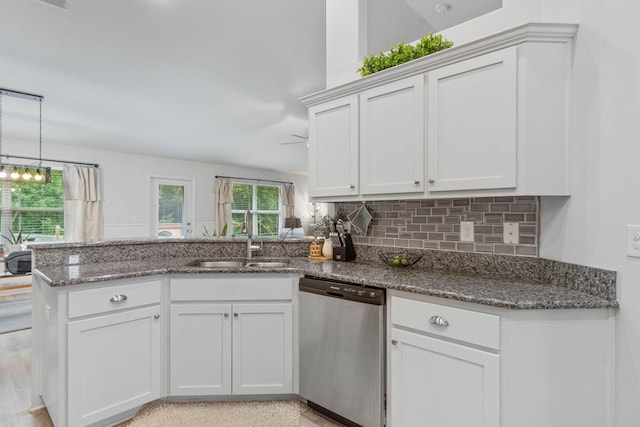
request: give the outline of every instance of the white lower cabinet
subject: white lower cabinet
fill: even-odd
[[[70,426],[88,425],[137,407],[161,397],[161,331],[159,317],[159,306],[155,306],[71,322],[68,326],[68,406]]]
[[[390,368],[392,372],[390,388],[391,393],[392,418],[389,425],[396,426],[415,426],[426,425],[456,427],[491,426],[499,426],[500,408],[499,404],[500,388],[500,374],[499,355],[403,330],[393,328],[391,333]],[[429,424],[423,424],[425,420],[430,420]]]
[[[387,427],[437,426],[458,427],[563,427],[569,426],[596,427],[611,425],[612,391],[614,310],[604,309],[532,309],[510,310],[393,291],[388,292]]]
[[[170,312],[170,395],[224,395],[231,394],[231,304],[172,304]]]
[[[170,394],[176,396],[247,394],[276,394],[293,392],[293,330],[292,279],[286,278],[267,280],[263,283],[257,278],[226,277],[220,278],[172,280],[171,293],[170,360],[169,364]],[[243,289],[258,289],[259,298],[255,293],[243,293]]]

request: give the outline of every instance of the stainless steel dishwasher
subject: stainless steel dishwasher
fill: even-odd
[[[384,312],[385,290],[309,277],[302,277],[299,282],[300,298],[300,395],[307,400],[309,406],[349,426],[379,427],[385,425],[385,365]]]

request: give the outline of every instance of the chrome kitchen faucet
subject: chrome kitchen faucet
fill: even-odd
[[[247,259],[251,259],[253,252],[261,249],[261,246],[255,245],[252,244],[253,228],[253,221],[252,214],[250,210],[246,210],[244,216],[243,227],[242,232],[247,235]]]

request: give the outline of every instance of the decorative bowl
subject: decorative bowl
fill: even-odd
[[[388,253],[386,254],[380,254],[381,260],[386,264],[392,267],[397,267],[402,268],[411,266],[415,264],[420,261],[423,255],[419,254],[405,253]]]

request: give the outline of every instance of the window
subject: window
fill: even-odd
[[[21,229],[23,236],[28,235],[30,239],[45,240],[53,240],[56,234],[56,227],[62,237],[64,222],[64,195],[61,170],[51,170],[51,183],[22,182],[7,180],[0,182],[0,189],[2,193],[1,212],[1,223],[2,235],[9,236],[9,229],[16,235]],[[6,239],[2,239],[2,244],[7,243]]]
[[[244,183],[233,183],[233,190],[232,218],[233,224],[233,236],[243,235],[242,230],[245,211],[250,210],[252,214],[254,235],[261,237],[277,236],[279,232],[281,212],[280,191],[280,186],[274,186]]]

